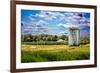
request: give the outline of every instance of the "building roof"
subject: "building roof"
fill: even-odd
[[[56,42],[63,42],[65,40],[60,39]]]

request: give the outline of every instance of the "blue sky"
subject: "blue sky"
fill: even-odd
[[[80,30],[80,35],[83,36],[89,36],[90,30],[90,13],[82,12],[74,12],[58,11],[52,11],[36,10],[21,10],[21,16],[22,30],[22,34],[44,34],[59,35],[68,35],[68,28],[66,28],[72,24],[79,26]]]

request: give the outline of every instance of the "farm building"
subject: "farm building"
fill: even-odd
[[[60,39],[56,42],[64,42],[64,40]]]

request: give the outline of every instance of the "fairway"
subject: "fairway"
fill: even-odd
[[[63,45],[24,45],[23,43],[22,47],[21,56],[21,62],[25,63],[26,62],[41,62],[56,61],[61,61],[76,60],[86,60],[90,58],[90,45],[89,44],[77,46],[73,46]]]

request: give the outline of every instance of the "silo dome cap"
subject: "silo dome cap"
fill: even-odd
[[[72,24],[67,26],[69,29],[79,29],[79,25],[77,25],[73,24],[72,26]]]

